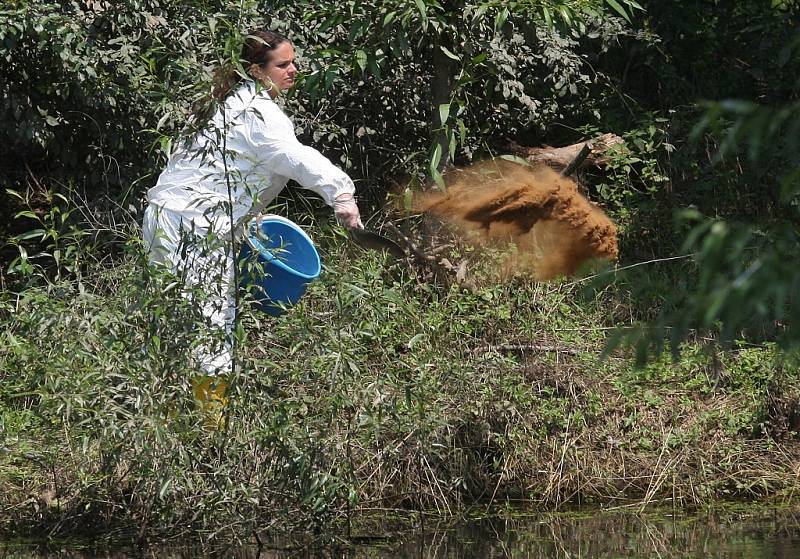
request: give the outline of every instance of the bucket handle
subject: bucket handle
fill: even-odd
[[[282,222],[293,227],[297,228],[297,225],[289,219],[277,214],[257,214],[250,222],[246,230],[245,237],[245,241],[249,246],[251,250],[257,254],[262,254],[263,247],[258,247],[252,239],[258,235],[251,235],[250,232],[253,228],[257,232],[261,232],[261,225],[265,219],[269,219]],[[274,253],[267,249],[265,256],[269,262],[277,259]],[[303,230],[298,230],[309,242],[313,242]]]
[[[260,232],[262,222],[265,216],[261,214],[259,214],[252,219],[245,232],[245,241],[255,255],[256,254],[263,255],[269,262],[275,259],[274,254],[268,250],[262,252],[263,246],[257,246],[253,239],[256,235],[255,234],[251,235],[251,230],[255,233]]]

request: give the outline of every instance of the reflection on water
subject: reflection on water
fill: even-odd
[[[800,511],[741,515],[708,515],[701,517],[672,517],[663,515],[599,514],[580,518],[557,516],[542,516],[523,519],[489,519],[475,522],[449,533],[433,534],[417,545],[416,556],[412,545],[406,544],[398,557],[465,558],[491,557],[596,558],[696,558],[716,557],[730,559],[800,558]]]
[[[0,546],[0,559],[130,559],[136,557],[159,559],[195,559],[212,556],[242,559],[284,559],[290,557],[405,558],[456,559],[498,558],[657,558],[794,559],[800,557],[800,510],[767,511],[730,513],[710,513],[700,516],[672,516],[668,514],[642,514],[596,513],[588,515],[535,515],[486,518],[464,522],[455,527],[439,527],[428,523],[424,534],[414,533],[386,540],[360,539],[363,543],[347,548],[296,549],[283,551],[242,548],[234,550],[217,550],[215,554],[190,548],[103,552],[88,550],[44,549],[27,546]]]

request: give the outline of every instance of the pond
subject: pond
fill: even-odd
[[[286,550],[246,548],[219,550],[213,553],[188,547],[171,547],[142,551],[120,549],[108,551],[58,547],[0,544],[0,559],[51,559],[58,558],[85,559],[125,559],[139,557],[166,559],[196,559],[202,557],[234,557],[238,559],[282,559],[290,557],[307,557],[471,559],[496,557],[521,558],[664,558],[787,559],[800,557],[800,510],[772,509],[745,510],[712,512],[694,515],[676,514],[662,511],[655,513],[605,512],[557,514],[519,514],[478,518],[444,526],[427,521],[424,533],[417,532],[389,538],[354,538],[356,544],[345,548],[292,549]]]

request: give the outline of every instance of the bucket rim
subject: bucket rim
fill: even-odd
[[[312,280],[318,278],[321,272],[321,260],[315,245],[309,235],[298,225],[292,221],[282,216],[270,214],[254,217],[249,223],[245,237],[245,241],[249,246],[252,251],[265,259],[267,263],[275,265],[287,272],[307,280]],[[314,256],[316,273],[312,274],[308,274],[290,267],[261,243],[254,239],[252,235],[264,222],[270,222],[281,223],[289,227],[301,235],[308,242]]]

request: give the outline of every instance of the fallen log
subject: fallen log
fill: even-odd
[[[589,140],[584,140],[575,144],[562,147],[554,147],[550,146],[536,147],[523,146],[513,141],[508,142],[505,147],[511,154],[524,159],[531,163],[544,163],[558,170],[564,170],[573,162],[580,159],[581,154],[587,157],[578,163],[580,168],[605,166],[609,159],[607,152],[613,146],[624,145],[624,141],[620,136],[608,133]],[[591,151],[587,154],[581,152],[588,143]],[[576,169],[572,169],[566,174],[571,174]]]

